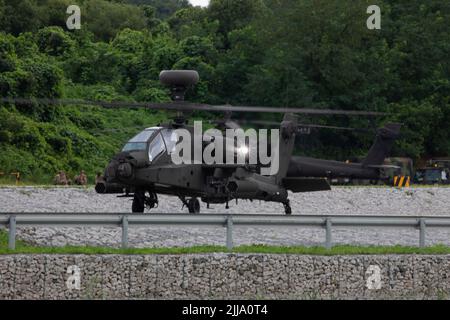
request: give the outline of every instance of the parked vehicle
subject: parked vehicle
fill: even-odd
[[[426,166],[417,169],[413,181],[418,184],[450,184],[450,159],[442,158],[440,159],[432,159],[427,161]]]

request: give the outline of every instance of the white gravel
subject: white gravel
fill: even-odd
[[[372,187],[334,187],[332,191],[296,194],[290,196],[293,214],[332,214],[425,216],[450,214],[450,188],[431,187],[427,188],[407,188],[403,189]],[[131,211],[131,201],[127,198],[118,198],[114,195],[97,195],[93,189],[74,188],[2,187],[0,191],[0,212],[105,212],[122,213]],[[198,227],[153,227],[151,228],[132,228],[129,233],[130,245],[135,247],[186,246],[209,244],[224,245],[226,231],[222,228]],[[19,238],[41,245],[81,245],[120,246],[121,231],[117,228],[56,228],[48,227],[30,228],[21,227],[18,232]],[[316,228],[265,228],[241,227],[234,230],[234,244],[308,245],[321,245],[324,240],[324,231]],[[374,245],[390,245],[394,244],[418,245],[418,231],[410,229],[361,228],[333,229],[333,243],[340,243]],[[283,206],[275,203],[240,201],[238,205],[232,202],[228,211],[221,205],[214,205],[209,211],[202,203],[202,213],[284,214]],[[160,196],[160,204],[158,208],[146,213],[182,213],[188,210],[181,208],[181,203],[177,198]],[[427,244],[437,243],[450,244],[450,230],[430,229],[427,232]]]

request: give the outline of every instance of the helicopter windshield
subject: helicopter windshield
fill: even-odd
[[[152,135],[153,135],[156,130],[150,129],[149,130],[145,130],[141,132],[134,137],[124,146],[122,150],[123,152],[130,151],[141,151],[146,150],[148,141]]]
[[[165,142],[167,150],[167,152],[169,155],[173,153],[175,150],[176,145],[178,141],[178,135],[177,135],[175,130],[169,129],[163,129],[161,132]]]
[[[156,159],[159,155],[165,151],[166,149],[163,139],[161,136],[161,134],[157,134],[152,140],[150,143],[149,147],[149,151],[148,153],[150,162],[151,162]]]

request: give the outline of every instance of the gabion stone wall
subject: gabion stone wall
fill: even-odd
[[[410,299],[450,299],[450,255],[388,255],[320,256],[264,254],[196,254],[192,255],[0,255],[0,299],[199,299],[220,298],[249,299]]]

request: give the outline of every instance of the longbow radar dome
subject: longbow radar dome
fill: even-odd
[[[175,101],[183,101],[186,90],[190,87],[198,83],[199,79],[199,75],[197,71],[193,70],[165,70],[160,73],[159,79],[160,78],[161,83],[171,88],[172,94],[172,99]]]
[[[199,75],[197,71],[193,70],[165,70],[160,72],[160,80],[162,84],[169,86],[177,86],[188,87],[197,84],[199,80]]]

